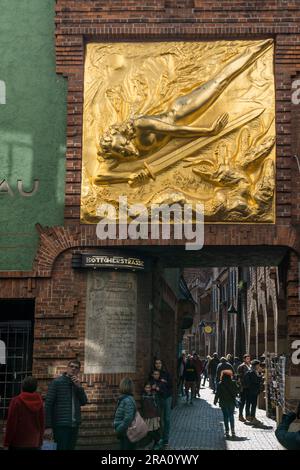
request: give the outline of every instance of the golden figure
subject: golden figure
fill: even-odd
[[[88,45],[85,72],[85,94],[83,150],[82,222],[97,222],[96,207],[100,202],[116,202],[120,194],[127,195],[130,203],[142,202],[147,205],[156,200],[169,201],[177,195],[181,202],[204,202],[206,219],[214,222],[239,221],[274,222],[274,184],[270,184],[274,169],[274,144],[275,140],[274,111],[274,80],[272,66],[273,53],[272,40],[199,43],[177,43]],[[267,181],[270,189],[266,190]]]
[[[228,121],[228,113],[222,115],[208,128],[188,126],[211,106],[236,76],[241,73],[267,48],[272,44],[272,40],[265,40],[251,48],[247,48],[242,54],[228,63],[215,77],[189,93],[176,99],[167,112],[157,115],[145,115],[134,117],[120,125],[113,125],[100,140],[100,150],[99,155],[108,158],[122,159],[128,157],[150,156],[169,142],[172,137],[188,138],[208,136],[217,134],[224,128]],[[108,170],[95,178],[94,183],[98,184],[116,181],[127,181],[137,179],[144,180],[147,175],[144,169],[139,174],[117,173]],[[110,162],[110,167],[115,168],[115,162]],[[183,120],[185,124],[180,124]]]

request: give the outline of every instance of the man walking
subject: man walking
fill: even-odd
[[[184,373],[185,385],[186,402],[190,404],[191,406],[193,403],[193,399],[195,396],[195,391],[197,379],[197,371],[194,363],[191,356],[189,354],[188,356],[185,371]],[[191,390],[190,401],[189,398],[189,390]]]
[[[87,397],[78,377],[81,365],[79,361],[76,360],[68,362],[67,371],[59,377],[54,379],[50,384],[46,398],[45,406],[46,416],[46,424],[45,437],[50,438],[54,435],[54,439],[57,444],[57,450],[74,450],[77,441],[79,426],[81,423],[81,412],[80,407],[87,404]]]
[[[216,375],[217,367],[220,361],[219,362],[218,354],[215,352],[213,355],[213,357],[209,363],[208,368],[208,373],[210,377],[211,381],[211,388],[213,389],[213,393],[215,393],[216,389]]]
[[[241,422],[245,422],[246,420],[243,416],[243,412],[246,402],[246,387],[244,381],[245,374],[251,369],[251,358],[249,354],[245,354],[243,357],[243,361],[245,361],[240,365],[238,366],[237,371],[238,380],[238,384],[240,388],[240,398],[239,415],[239,419]]]
[[[193,354],[193,358],[192,360],[195,367],[196,368],[197,376],[195,391],[195,396],[200,398],[200,390],[201,380],[201,376],[203,372],[203,363],[200,358],[198,354],[195,351]]]
[[[245,373],[244,382],[246,389],[246,418],[251,424],[256,425],[262,424],[255,417],[258,396],[261,391],[263,384],[263,380],[261,372],[260,361],[256,359],[251,362],[251,370]]]

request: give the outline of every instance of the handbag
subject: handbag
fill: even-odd
[[[148,427],[138,411],[136,411],[135,417],[130,425],[127,430],[126,433],[128,440],[133,443],[137,442],[144,438],[148,433]]]

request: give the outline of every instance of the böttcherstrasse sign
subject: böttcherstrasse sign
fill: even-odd
[[[99,254],[80,254],[81,262],[78,263],[79,259],[74,267],[89,268],[109,268],[118,269],[141,270],[145,270],[145,262],[142,258],[130,256],[115,255]],[[75,255],[76,257],[79,255]]]

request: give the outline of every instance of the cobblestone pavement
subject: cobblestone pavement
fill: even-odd
[[[238,412],[235,413],[235,424],[236,438],[225,439],[223,417],[221,409],[213,404],[214,396],[211,390],[207,386],[200,391],[201,398],[195,399],[193,405],[186,404],[185,399],[178,397],[178,404],[173,410],[171,416],[171,431],[169,443],[169,449],[220,450],[285,450],[277,441],[274,433],[276,422],[266,417],[264,410],[257,410],[256,417],[266,425],[270,426],[274,429],[259,429],[243,423],[238,420]]]

